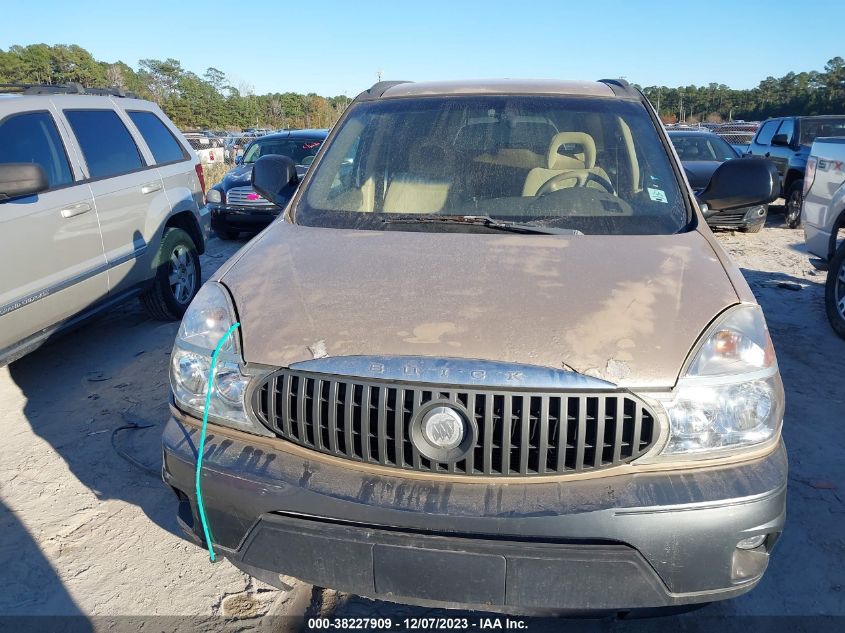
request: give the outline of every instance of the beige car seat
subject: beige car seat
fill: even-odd
[[[441,145],[428,143],[415,146],[409,154],[408,166],[409,172],[396,174],[388,185],[382,210],[387,213],[434,213],[442,210],[450,192],[455,170],[455,154],[451,149]]]
[[[603,169],[596,167],[596,147],[594,139],[588,134],[581,132],[560,132],[553,137],[548,150],[546,160],[548,166],[534,168],[528,174],[523,189],[522,196],[534,196],[541,187],[550,179],[568,171],[588,169],[607,180],[607,175]],[[572,155],[560,154],[559,149],[566,144],[576,144],[581,146],[582,151]],[[571,183],[562,186],[575,186],[577,180],[573,179]]]

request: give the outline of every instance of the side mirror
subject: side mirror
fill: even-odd
[[[779,197],[780,193],[779,177],[776,166],[769,160],[758,158],[747,158],[739,161],[727,161],[721,164],[713,174],[706,188],[697,195],[699,202],[707,205],[708,209],[704,214],[706,218],[722,211],[770,203]]]
[[[772,139],[771,144],[774,146],[789,146],[789,137],[785,134],[776,134]]]
[[[276,205],[282,207],[288,203],[299,183],[295,162],[287,156],[270,154],[259,158],[253,166],[251,177],[251,183],[254,190]]]
[[[241,155],[236,155],[235,162],[236,165],[238,165],[242,164],[243,160],[243,156]]]
[[[32,163],[1,163],[0,168],[0,203],[8,200],[32,195],[47,190],[49,186],[49,182],[45,172],[40,165]]]

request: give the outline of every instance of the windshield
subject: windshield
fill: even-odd
[[[491,223],[431,222],[432,216],[482,216],[497,220],[571,229],[589,234],[670,234],[684,229],[691,219],[665,149],[645,108],[638,102],[598,98],[495,95],[406,98],[360,103],[351,108],[294,210],[295,222],[305,225],[389,230],[488,231]],[[415,215],[426,221],[412,222]]]
[[[845,117],[826,117],[815,119],[802,119],[800,123],[800,143],[804,145],[811,145],[814,140],[818,137],[841,137],[845,136]]]
[[[286,156],[292,159],[297,164],[309,164],[318,151],[324,139],[314,138],[312,139],[271,139],[255,141],[247,150],[243,162],[247,164],[253,163],[262,156],[273,154]]]
[[[699,134],[695,135],[669,134],[670,138],[676,150],[681,161],[715,161],[722,162],[738,157],[733,149],[727,142],[715,135],[707,135]]]

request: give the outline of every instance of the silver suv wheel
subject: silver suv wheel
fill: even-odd
[[[195,293],[196,283],[195,267],[192,254],[186,246],[180,244],[172,251],[169,264],[168,277],[172,294],[175,300],[181,304],[185,304],[189,302]]]

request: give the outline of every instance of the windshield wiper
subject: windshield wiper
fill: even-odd
[[[530,234],[584,235],[580,230],[555,227],[544,227],[536,225],[497,220],[487,215],[425,215],[421,216],[382,218],[382,222],[386,224],[417,224],[438,223],[481,226],[485,228],[507,232]]]

